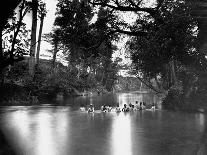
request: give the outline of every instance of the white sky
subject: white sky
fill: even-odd
[[[44,21],[42,33],[43,34],[51,32],[55,18],[55,16],[57,0],[44,0],[42,1],[46,3],[46,8],[47,12],[46,17],[45,16]],[[52,54],[46,51],[49,49],[51,49],[51,45],[48,43],[44,41],[41,42],[40,57],[47,59],[52,58]],[[27,24],[27,28],[30,29],[31,29],[32,24],[31,15],[32,15],[31,13],[29,14],[25,17],[25,23]],[[38,36],[39,30],[39,26],[40,22],[38,18],[37,29],[37,38]]]
[[[43,0],[46,4],[47,13],[45,18],[44,21],[43,30],[42,32],[43,34],[51,32],[53,25],[55,17],[56,8],[57,0]],[[121,42],[117,44],[118,48],[118,49],[113,55],[113,57],[119,57],[123,59],[123,63],[129,63],[131,62],[129,58],[125,58],[126,54],[125,53],[124,44],[126,43],[127,39],[128,38],[124,38]],[[48,49],[51,49],[51,45],[48,43],[43,41],[41,42],[40,57],[44,58],[43,57],[47,59],[52,57],[52,54],[47,52]],[[31,29],[31,22],[32,24],[31,18],[31,14],[30,14],[26,17],[25,21],[27,25],[28,29]],[[129,14],[125,16],[125,15],[123,16],[124,20],[128,20],[130,22],[134,21],[133,16],[133,14],[129,13]],[[145,0],[145,2],[151,3],[155,1],[156,0]],[[39,26],[39,19],[38,21],[37,34],[38,36]],[[61,54],[57,57],[60,59],[61,59],[62,55]]]
[[[48,33],[52,30],[55,18],[56,6],[58,0],[41,0],[46,3],[46,7],[47,13],[45,19],[44,17],[44,22],[42,34]],[[117,43],[118,50],[112,55],[113,59],[113,60],[117,57],[122,58],[122,64],[127,64],[131,63],[131,62],[130,58],[125,58],[129,56],[127,56],[125,50],[125,44],[128,38],[129,37],[124,37],[124,38],[120,40],[121,41]],[[52,54],[47,51],[48,50],[52,49],[51,45],[48,43],[42,40],[41,45],[40,53],[40,57],[46,59],[50,59],[52,58]],[[129,23],[131,23],[134,21],[135,21],[134,15],[135,14],[127,12],[129,13],[121,14],[120,15],[121,19],[122,18]],[[27,28],[31,30],[32,20],[31,16],[32,14],[30,13],[28,14],[27,14],[25,18],[25,22],[27,26]],[[57,56],[57,60],[62,62],[62,63],[66,65],[68,63],[62,59],[64,58],[63,54],[59,53]],[[152,5],[155,4],[156,0],[142,0],[144,1],[146,6]],[[38,18],[37,29],[37,36],[38,38],[39,28],[39,20]]]
[[[56,8],[57,0],[43,0],[46,4],[47,13],[45,18],[44,21],[43,30],[42,32],[43,34],[51,32],[53,25],[55,17]],[[118,48],[118,52],[117,50],[113,55],[113,57],[119,57],[123,59],[123,63],[127,63],[130,62],[128,58],[127,60],[125,57],[124,46],[125,41],[126,43],[126,39],[123,40],[123,41],[117,44]],[[52,58],[52,54],[47,52],[48,49],[51,49],[51,45],[48,43],[44,41],[41,42],[40,57],[47,59]],[[31,19],[31,14],[28,14],[25,19],[25,21],[27,25],[28,29],[31,29],[32,20]],[[38,38],[39,25],[39,21],[38,19],[37,32],[37,36]],[[63,55],[59,54],[58,59],[59,57],[59,61]]]

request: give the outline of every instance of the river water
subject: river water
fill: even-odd
[[[143,101],[147,103],[159,103],[160,99],[152,94],[125,93],[115,94],[91,97],[79,97],[65,100],[64,105],[60,106],[55,106],[50,104],[34,106],[12,106],[0,108],[0,118],[1,130],[6,137],[8,142],[18,155],[185,155],[206,154],[206,118],[205,114],[197,113],[172,112],[160,109],[161,107],[154,111],[136,111],[125,113],[124,112],[118,113],[113,112],[107,113],[102,113],[98,110],[102,104],[107,104],[114,105],[118,102],[122,108],[124,103],[135,103],[135,101]],[[91,114],[79,111],[79,107],[82,103],[87,105],[91,103],[95,104],[95,113]]]

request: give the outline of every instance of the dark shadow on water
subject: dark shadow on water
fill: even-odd
[[[6,130],[4,133],[1,128],[0,130],[0,155],[17,155],[17,153],[16,153],[14,148],[12,147],[10,143],[6,137],[9,137],[5,135]]]

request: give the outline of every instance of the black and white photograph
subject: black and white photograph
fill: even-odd
[[[0,134],[0,155],[207,155],[207,0],[1,0],[0,11]]]

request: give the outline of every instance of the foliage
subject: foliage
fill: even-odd
[[[149,33],[145,36],[132,37],[128,44],[128,48],[131,52],[133,63],[136,64],[137,69],[143,73],[144,73],[149,77],[154,77],[158,75],[165,75],[166,70],[166,66],[172,61],[180,62],[184,65],[192,65],[196,64],[199,65],[197,60],[199,53],[195,48],[195,44],[196,36],[194,31],[196,27],[196,23],[190,15],[190,11],[185,4],[177,2],[167,2],[160,7],[161,12],[160,14],[161,22],[155,20],[147,21],[143,21],[138,19],[133,27],[134,28],[138,28],[141,22],[142,24],[141,30]]]
[[[5,67],[9,65],[12,65],[14,62],[22,60],[24,55],[28,53],[28,32],[30,32],[26,29],[26,25],[27,24],[23,23],[23,19],[27,13],[30,9],[30,3],[24,0],[19,6],[18,13],[14,12],[13,16],[12,17],[5,26],[1,37],[4,39],[3,44],[4,45],[2,48],[2,55],[1,59],[0,68],[1,70]]]
[[[117,36],[110,33],[108,26],[108,24],[113,24],[112,20],[115,20],[115,16],[107,9],[100,7],[96,14],[92,7],[83,1],[72,0],[70,1],[59,0],[57,6],[57,10],[56,17],[54,25],[57,27],[58,32],[58,39],[61,49],[66,56],[69,63],[70,68],[77,71],[77,78],[82,79],[85,84],[82,84],[89,88],[95,85],[94,79],[101,83],[105,86],[110,80],[115,81],[111,76],[116,77],[116,73],[112,75],[112,68],[114,68],[113,64],[111,60],[113,52],[116,50],[116,46],[112,45],[112,41],[117,39]],[[95,14],[97,15],[97,19],[95,19]],[[53,40],[56,35],[53,35]]]
[[[60,27],[61,31],[61,42],[66,46],[70,53],[71,61],[79,61],[80,58],[84,59],[88,57],[89,57],[87,52],[80,52],[83,51],[79,48],[82,47],[89,47],[91,37],[88,32],[89,28],[89,23],[92,19],[93,15],[92,11],[90,7],[84,4],[84,2],[80,2],[75,0],[71,1],[68,1],[60,0],[57,5],[57,12],[56,14],[57,16],[55,20],[55,25]]]
[[[173,1],[169,0],[160,0],[148,6],[144,0],[129,0],[119,1],[107,0],[109,1],[101,0],[89,0],[89,3],[95,6],[101,6],[110,10],[114,14],[118,13],[127,15],[128,12],[134,15],[134,19],[131,23],[127,21],[120,23],[115,23],[115,27],[111,27],[111,31],[116,33],[129,35],[130,38],[126,46],[127,51],[131,53],[131,56],[136,75],[138,75],[144,79],[149,81],[153,78],[161,84],[164,89],[168,91],[168,95],[166,98],[167,102],[176,101],[172,105],[176,106],[177,102],[181,106],[183,102],[187,102],[186,99],[192,98],[193,95],[200,94],[197,90],[202,90],[204,93],[206,89],[202,86],[197,84],[202,82],[205,76],[207,64],[205,54],[200,52],[197,46],[198,22],[191,17],[192,11],[189,5],[184,0],[177,0]]]

